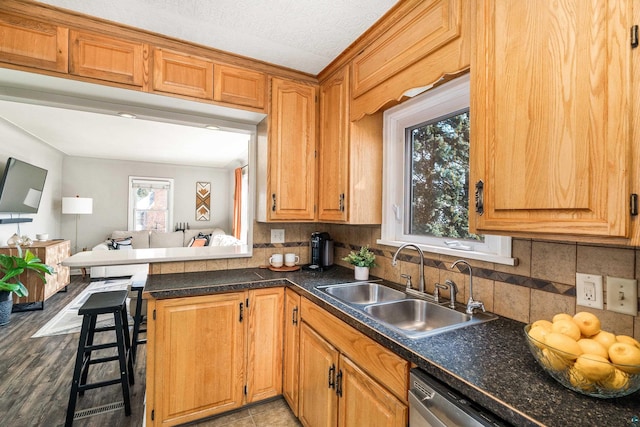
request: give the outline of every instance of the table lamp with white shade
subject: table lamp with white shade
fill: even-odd
[[[86,214],[92,214],[93,206],[93,198],[82,198],[78,196],[74,197],[62,197],[62,214],[76,214],[75,227],[74,253],[77,253],[78,243],[77,245],[78,231],[78,221],[79,215]]]

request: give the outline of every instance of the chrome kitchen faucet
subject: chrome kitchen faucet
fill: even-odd
[[[472,268],[468,262],[464,260],[457,260],[452,264],[450,268],[453,269],[457,264],[461,263],[467,266],[469,273],[470,286],[469,297],[466,308],[466,314],[473,314],[476,309],[480,309],[485,312],[484,304],[480,301],[475,301],[473,298],[473,281]]]

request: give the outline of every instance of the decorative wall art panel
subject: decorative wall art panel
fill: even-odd
[[[211,182],[196,182],[196,211],[195,213],[196,221],[210,221],[210,210],[211,188]]]

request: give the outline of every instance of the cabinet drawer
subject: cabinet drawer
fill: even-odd
[[[301,304],[301,316],[304,321],[327,340],[372,377],[382,384],[397,397],[405,403],[407,399],[409,368],[409,363],[392,352],[324,310],[304,297]]]
[[[0,17],[0,61],[42,69],[65,73],[68,71],[68,29],[44,22],[4,13]]]
[[[101,35],[71,30],[70,35],[70,73],[75,75],[120,83],[141,87],[144,83],[145,69],[145,54],[148,54],[148,48],[143,43],[135,43]]]
[[[252,107],[262,109],[265,107],[266,81],[266,75],[262,73],[234,67],[216,64],[214,67],[214,100],[217,101]]]
[[[172,51],[155,48],[153,58],[154,62],[153,67],[153,89],[158,91],[206,99],[213,99],[213,62],[206,59]]]

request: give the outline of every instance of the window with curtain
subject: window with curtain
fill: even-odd
[[[129,177],[129,196],[128,229],[134,231],[149,230],[170,231],[173,220],[173,179],[165,178]]]

